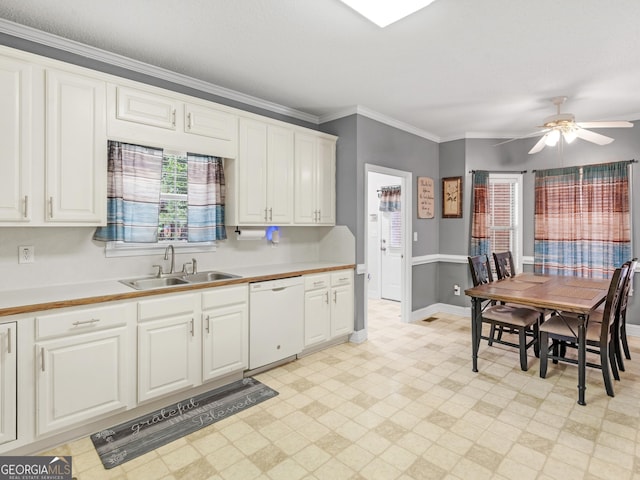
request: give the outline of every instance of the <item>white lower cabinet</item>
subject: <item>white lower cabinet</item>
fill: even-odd
[[[208,381],[235,371],[242,371],[248,367],[248,285],[216,288],[202,294],[202,381]]]
[[[197,373],[197,364],[200,351],[195,324],[195,308],[196,294],[174,295],[138,302],[138,401],[142,402],[199,384]]]
[[[130,325],[133,320],[133,310],[124,305],[86,309],[78,309],[36,317],[36,339],[35,350],[37,374],[36,423],[38,435],[58,430],[88,420],[92,420],[101,415],[132,406],[131,377],[132,370]]]
[[[15,440],[17,431],[16,419],[17,415],[16,405],[17,371],[16,334],[16,322],[0,325],[0,444]]]
[[[305,332],[305,348],[352,333],[354,320],[353,277],[353,270],[341,270],[336,272],[309,275],[305,275],[305,317],[304,324]]]

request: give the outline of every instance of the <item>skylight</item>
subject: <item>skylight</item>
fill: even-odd
[[[435,0],[340,0],[372,22],[383,28],[397,21],[410,15],[427,6]]]

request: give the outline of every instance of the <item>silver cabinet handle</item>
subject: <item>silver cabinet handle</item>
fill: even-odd
[[[43,347],[41,347],[41,368],[42,372],[45,372],[45,348]]]
[[[28,195],[25,195],[24,200],[24,215],[23,213],[24,218],[28,218],[28,202],[29,198]]]
[[[270,208],[269,209],[269,221],[272,221],[272,210],[274,209]]]
[[[320,223],[321,221],[321,210],[316,211],[318,212],[318,217],[317,222]]]
[[[172,114],[172,126],[175,127],[176,125],[176,109],[173,109]]]
[[[333,298],[334,304],[337,303],[337,292],[335,289],[333,292]]]
[[[188,130],[191,130],[191,113],[188,113],[187,116],[187,126]]]
[[[9,327],[8,332],[8,346],[7,353],[10,354],[12,353],[12,339],[11,330]]]
[[[268,210],[265,206],[264,213],[264,219],[266,223],[268,217],[267,216],[267,212]]]
[[[329,291],[325,292],[325,303],[328,304],[329,302],[329,292],[327,292]]]
[[[92,319],[83,321],[77,321],[72,323],[73,326],[93,326],[93,324],[94,324],[100,321],[100,320],[98,317],[97,319],[93,318]]]
[[[51,220],[53,217],[53,198],[51,195],[49,198],[49,216]]]
[[[190,332],[193,338],[194,334],[194,319],[193,316],[190,322]]]
[[[208,314],[206,317],[206,331],[208,335],[210,332],[210,317]]]

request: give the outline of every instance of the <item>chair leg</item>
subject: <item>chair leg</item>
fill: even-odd
[[[618,369],[617,358],[618,352],[615,344],[618,343],[616,340],[612,339],[609,346],[609,362],[611,366],[611,370],[614,378],[616,381],[620,381],[620,377]]]
[[[540,377],[544,378],[546,377],[548,361],[548,334],[545,332],[540,332],[539,336],[540,352]]]
[[[610,374],[610,364],[609,359],[610,349],[608,345],[601,347],[600,352],[601,367],[606,390],[609,397],[615,397],[614,392]]]
[[[518,333],[519,339],[519,346],[520,358],[521,370],[526,371],[528,370],[527,357],[527,350],[526,346],[527,340],[526,334],[526,330],[524,327],[519,329]]]
[[[488,341],[488,345],[491,346],[492,346],[494,337],[495,335],[495,328],[496,328],[495,324],[492,323],[490,329],[489,337]]]
[[[626,331],[626,310],[621,317],[620,330],[620,336],[626,359],[631,359],[629,348]]]
[[[542,314],[541,313],[539,321],[535,323],[533,327],[534,341],[534,353],[537,358],[539,358],[540,354],[540,345],[539,326],[542,321],[543,321],[544,315]]]
[[[559,341],[554,339],[553,341],[552,339],[552,352],[553,356],[552,361],[554,364],[558,364],[558,359],[557,359],[560,355],[560,345]]]

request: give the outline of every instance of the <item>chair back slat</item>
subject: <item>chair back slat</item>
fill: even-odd
[[[516,275],[515,268],[512,254],[511,250],[499,253],[493,253],[494,262],[497,276],[499,280],[508,277],[512,277]]]
[[[624,312],[626,310],[628,301],[629,293],[632,288],[633,277],[637,263],[637,258],[635,258],[630,261],[626,262],[629,266],[623,290],[619,308],[620,312]]]
[[[491,283],[494,281],[488,256],[484,254],[476,256],[468,257],[468,260],[473,283],[474,287],[483,284]]]

